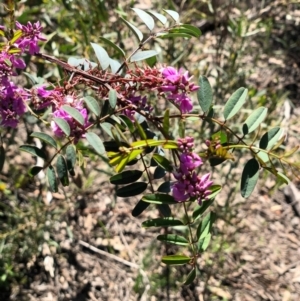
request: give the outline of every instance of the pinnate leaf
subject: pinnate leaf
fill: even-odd
[[[154,67],[155,63],[156,65],[157,60],[156,56],[152,56],[154,57],[150,57],[145,60],[147,65],[150,67]]]
[[[82,70],[87,71],[96,67],[97,65],[97,64],[88,60],[84,58],[79,59],[74,57],[70,57],[68,60],[68,64],[77,68],[78,69]]]
[[[114,127],[111,123],[105,122],[104,122],[100,124],[101,128],[113,139],[114,139],[114,137],[112,133],[112,128]]]
[[[134,160],[144,151],[141,149],[137,149],[132,151],[128,154],[122,154],[121,159],[118,163],[117,168],[116,166],[116,171],[119,172],[120,172],[124,169],[126,165],[132,165],[131,163],[135,164],[135,162]]]
[[[196,36],[194,31],[192,31],[186,28],[179,26],[181,27],[177,27],[169,30],[169,33],[172,34],[178,34],[187,35],[191,38]]]
[[[178,148],[178,144],[176,141],[170,140],[163,140],[147,139],[147,137],[145,133],[145,138],[143,138],[148,140],[144,140],[136,141],[132,143],[131,144],[132,147],[147,147],[160,146],[164,148],[165,149],[176,149]],[[142,132],[139,132],[139,134],[142,134]]]
[[[277,172],[277,176],[276,174],[278,180],[283,183],[287,185],[290,183],[290,179],[284,174],[280,172]]]
[[[22,30],[18,29],[20,30],[17,30],[15,31],[13,36],[11,40],[9,42],[10,45],[12,45],[21,37],[23,33]]]
[[[127,127],[132,134],[135,130],[135,128],[133,122],[128,117],[124,115],[120,115],[119,118],[120,116],[121,121],[123,121],[123,122]]]

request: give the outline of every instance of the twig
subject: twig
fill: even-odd
[[[81,240],[79,240],[79,244],[87,248],[96,253],[103,255],[112,259],[119,262],[136,269],[140,269],[140,266],[138,265],[121,258],[117,256],[104,251],[97,248]]]
[[[143,281],[145,285],[145,289],[142,296],[141,300],[148,300],[148,292],[150,289],[150,282],[148,277],[144,270],[138,265],[134,263],[130,262],[112,254],[108,253],[93,246],[81,240],[79,240],[79,244],[85,247],[98,254],[100,254],[131,267],[139,270],[139,272],[143,277]]]

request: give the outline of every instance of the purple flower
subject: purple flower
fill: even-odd
[[[74,96],[70,95],[68,95],[64,97],[64,103],[62,104],[67,104],[77,109],[79,112],[83,117],[85,122],[84,125],[79,124],[75,119],[66,112],[60,107],[57,108],[53,113],[53,117],[57,117],[63,119],[69,124],[71,132],[70,136],[75,138],[75,142],[76,142],[82,137],[85,135],[86,129],[90,124],[88,121],[88,114],[87,110],[83,107],[83,103],[81,100],[77,100]],[[51,123],[51,127],[55,135],[59,137],[64,137],[64,133],[53,120]]]
[[[7,127],[11,127],[15,128],[19,122],[21,116],[25,113],[26,109],[24,102],[28,99],[29,95],[26,91],[21,88],[16,87],[13,82],[5,81],[0,89],[0,105],[1,125]]]
[[[0,52],[0,79],[7,78],[7,77],[12,75],[16,75],[15,71],[14,73],[14,68],[23,69],[26,67],[25,63],[22,59],[15,56],[4,51]]]
[[[142,97],[141,95],[134,96],[136,95],[132,95],[128,97],[127,101],[142,110],[148,112],[150,112],[154,109],[148,104],[147,103],[147,98],[146,96]],[[134,109],[135,108],[128,108],[124,110],[124,114],[128,117],[133,121],[134,121],[134,116],[136,112]]]
[[[184,153],[180,155],[180,172],[181,172],[186,175],[187,174],[203,164],[202,160],[197,154],[193,153]]]
[[[213,182],[210,179],[210,173],[206,174],[201,177],[198,176],[195,169],[203,164],[202,159],[195,153],[193,153],[194,139],[191,137],[186,137],[182,139],[178,139],[178,143],[179,149],[184,152],[180,155],[180,163],[176,171],[172,173],[177,181],[173,184],[172,189],[172,193],[175,200],[179,202],[183,202],[192,199],[197,199],[198,203],[201,205],[203,199],[206,199],[210,193],[209,189]]]
[[[178,142],[179,149],[184,152],[192,151],[192,150],[194,147],[194,139],[195,138],[191,137],[188,136],[184,138],[180,138],[177,140]]]
[[[188,193],[186,193],[186,185],[183,183],[179,181],[175,183],[172,188],[172,193],[176,201],[181,202],[187,201],[190,197]]]
[[[161,73],[164,80],[160,87],[157,87],[159,91],[164,93],[169,92],[166,97],[170,100],[178,107],[182,113],[186,113],[190,112],[193,108],[192,101],[188,95],[191,92],[195,91],[199,89],[199,87],[189,81],[193,78],[189,76],[188,71],[184,72],[181,68],[178,72],[174,67],[168,67],[162,68]]]
[[[43,98],[49,97],[53,94],[53,90],[47,90],[45,89],[45,85],[41,85],[41,86],[37,88],[37,92],[38,96],[42,97]]]
[[[39,52],[38,41],[46,41],[46,40],[41,34],[42,29],[43,29],[39,21],[33,24],[30,22],[27,23],[27,25],[23,25],[18,22],[16,22],[16,27],[22,31],[22,36],[16,41],[16,45],[21,49],[24,51],[29,49],[29,53],[32,55]]]
[[[168,96],[169,99],[174,101],[174,103],[178,105],[182,113],[186,113],[190,112],[193,108],[192,100],[185,94],[184,93],[180,94],[176,93],[173,93]]]
[[[168,66],[170,67],[163,68],[162,73],[163,77],[173,83],[178,82],[180,80],[181,76],[180,71],[182,70],[179,70],[179,73],[174,67]]]

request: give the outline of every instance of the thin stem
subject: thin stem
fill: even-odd
[[[190,243],[192,250],[194,258],[196,258],[197,254],[197,252],[196,252],[193,238],[191,225],[191,221],[190,221],[187,209],[186,204],[187,203],[183,202],[183,206],[187,220],[187,224],[189,229],[190,241]],[[195,266],[195,262],[197,261],[193,261],[193,266]]]

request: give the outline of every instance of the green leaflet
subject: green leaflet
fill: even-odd
[[[147,203],[142,200],[140,200],[136,205],[132,211],[132,216],[135,217],[139,216],[143,211],[147,209],[150,204],[151,203]]]
[[[157,239],[160,241],[169,242],[167,243],[174,244],[184,246],[188,246],[189,244],[188,240],[185,238],[181,236],[174,234],[167,234],[165,235],[161,235],[157,236]]]
[[[163,218],[158,218],[144,221],[142,224],[142,226],[146,228],[151,227],[168,227],[177,226],[181,226],[183,225],[182,221],[176,219],[172,217],[167,217]]]
[[[129,170],[117,174],[111,177],[110,180],[111,183],[117,185],[127,184],[135,182],[142,176],[143,172],[139,170]]]
[[[242,173],[241,184],[241,194],[244,198],[248,198],[250,196],[254,189],[257,183],[259,176],[259,168],[260,168],[259,164],[256,159],[252,158],[246,164],[244,168]]]
[[[52,192],[56,192],[58,191],[58,187],[57,184],[55,171],[52,165],[50,165],[47,170],[47,176],[50,189]]]
[[[98,118],[100,115],[100,107],[96,99],[90,96],[87,96],[83,97],[84,100],[87,105],[87,106],[91,112],[93,112]]]
[[[105,153],[105,148],[102,141],[96,134],[92,132],[88,132],[87,134],[86,132],[86,138],[89,143],[95,150],[99,155],[104,155]]]
[[[244,135],[248,134],[252,132],[258,127],[260,126],[262,122],[265,118],[267,114],[268,109],[264,107],[260,107],[253,111],[248,117],[242,127],[242,130]]]
[[[130,184],[119,189],[118,189],[116,193],[118,197],[129,197],[141,194],[143,192],[147,189],[148,184],[144,182],[137,182]]]
[[[132,8],[132,9],[140,18],[143,21],[150,31],[152,31],[153,30],[155,25],[154,20],[149,14],[142,10],[137,8]]]
[[[242,87],[241,87],[232,94],[229,99],[226,103],[224,107],[223,113],[225,120],[228,120],[238,113],[238,112],[242,107],[244,104],[245,103],[248,91],[246,88]]]
[[[20,145],[20,150],[31,154],[31,155],[39,157],[43,159],[46,159],[46,155],[45,154],[42,150],[35,146],[27,145],[22,145],[21,147]]]
[[[50,136],[47,134],[39,132],[34,132],[29,136],[37,138],[52,146],[57,149],[57,144],[55,140]]]
[[[153,50],[146,50],[144,51],[140,51],[136,53],[132,56],[131,55],[130,61],[132,62],[136,62],[147,59],[151,57],[153,57],[157,55],[158,54],[157,51]]]
[[[190,262],[192,258],[189,257],[184,255],[166,255],[168,256],[163,256],[161,261],[166,264],[169,265],[180,265],[185,264]]]
[[[199,104],[204,113],[207,113],[209,110],[211,106],[213,98],[212,89],[208,80],[205,76],[200,76],[199,79],[198,84],[200,87],[198,91],[197,92],[197,96]]]
[[[65,158],[61,155],[58,155],[57,157],[56,166],[57,174],[60,181],[63,186],[69,186],[68,170],[67,165]]]

